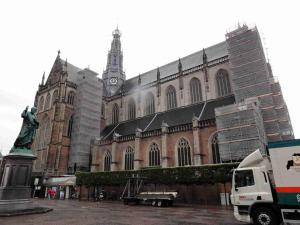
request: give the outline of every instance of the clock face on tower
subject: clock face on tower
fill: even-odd
[[[110,78],[109,82],[111,83],[109,84],[116,85],[118,83],[118,79],[115,77],[111,78]]]

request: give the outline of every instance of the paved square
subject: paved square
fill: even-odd
[[[133,206],[123,205],[123,202],[92,202],[72,200],[34,200],[34,203],[53,208],[54,210],[45,214],[39,214],[10,217],[0,217],[0,225],[7,225],[84,225],[148,225],[234,225],[243,224],[236,221],[233,216],[233,212],[231,208],[227,208],[215,206],[186,205],[176,204],[172,207],[162,208],[143,205]]]

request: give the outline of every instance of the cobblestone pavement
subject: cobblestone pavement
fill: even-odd
[[[231,208],[227,208],[215,206],[186,205],[176,204],[172,207],[161,208],[144,205],[132,206],[134,205],[124,205],[120,202],[108,202],[104,201],[100,202],[92,202],[72,200],[34,200],[34,204],[53,208],[53,211],[43,214],[26,215],[11,217],[0,217],[0,225],[77,225],[161,225],[234,225],[243,224],[236,221],[233,216],[233,212]]]

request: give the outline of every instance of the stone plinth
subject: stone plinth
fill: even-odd
[[[33,205],[31,199],[31,189],[30,185],[32,169],[33,161],[37,158],[31,153],[19,153],[11,153],[3,158],[2,164],[0,170],[0,217],[2,214],[9,215],[14,215],[19,214],[23,211],[35,213],[37,208],[42,209],[42,208]]]
[[[36,158],[33,154],[17,153],[11,153],[4,157],[3,160],[2,172],[0,188],[0,200],[9,200],[24,199],[28,199],[31,197],[31,193],[30,182],[33,162]]]

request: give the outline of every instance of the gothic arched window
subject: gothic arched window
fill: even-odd
[[[44,148],[50,143],[51,136],[51,132],[50,121],[49,117],[46,114],[42,120],[40,125],[38,137],[38,144],[37,144],[39,149]]]
[[[46,99],[44,109],[45,110],[49,109],[51,96],[49,92],[46,97]]]
[[[217,72],[216,77],[216,79],[217,93],[219,97],[229,95],[227,94],[231,94],[231,88],[229,78],[228,72],[226,70],[222,69],[221,69]]]
[[[178,154],[178,165],[181,166],[191,165],[191,149],[187,140],[183,138],[181,138],[178,144],[177,150]]]
[[[39,108],[38,106],[39,110],[39,111],[43,111],[44,105],[44,97],[42,96],[39,101]]]
[[[171,84],[167,89],[166,94],[167,110],[172,109],[177,107],[176,91],[174,87]]]
[[[71,116],[68,122],[68,126],[67,135],[69,137],[71,137],[73,122],[73,116]]]
[[[73,91],[70,91],[68,94],[67,103],[71,105],[75,104],[74,103],[74,99],[75,95]]]
[[[134,168],[134,151],[132,147],[128,146],[125,152],[125,170],[133,170]]]
[[[203,100],[202,97],[201,84],[199,80],[200,79],[194,78],[192,78],[190,82],[190,88],[191,102],[192,104],[195,103],[201,102]]]
[[[115,124],[119,122],[119,108],[117,104],[116,103],[113,105],[112,114],[112,124]]]
[[[52,97],[52,105],[54,105],[54,104],[58,98],[58,92],[59,91],[55,90]]]
[[[217,134],[215,134],[212,139],[211,143],[212,153],[213,159],[213,163],[221,163],[221,160],[220,156],[219,147],[218,143]]]
[[[130,99],[128,105],[128,118],[129,120],[137,118],[136,117],[136,108],[135,101],[132,99]]]
[[[152,143],[150,147],[149,154],[149,166],[159,166],[160,164],[160,151],[158,145],[156,143]]]
[[[145,98],[145,110],[144,108],[145,115],[147,115],[154,114],[155,112],[155,106],[154,95],[150,92],[148,93],[147,94]]]
[[[111,160],[112,156],[111,158],[111,153],[108,151],[107,151],[104,158],[104,171],[111,171],[111,164],[112,158]]]

